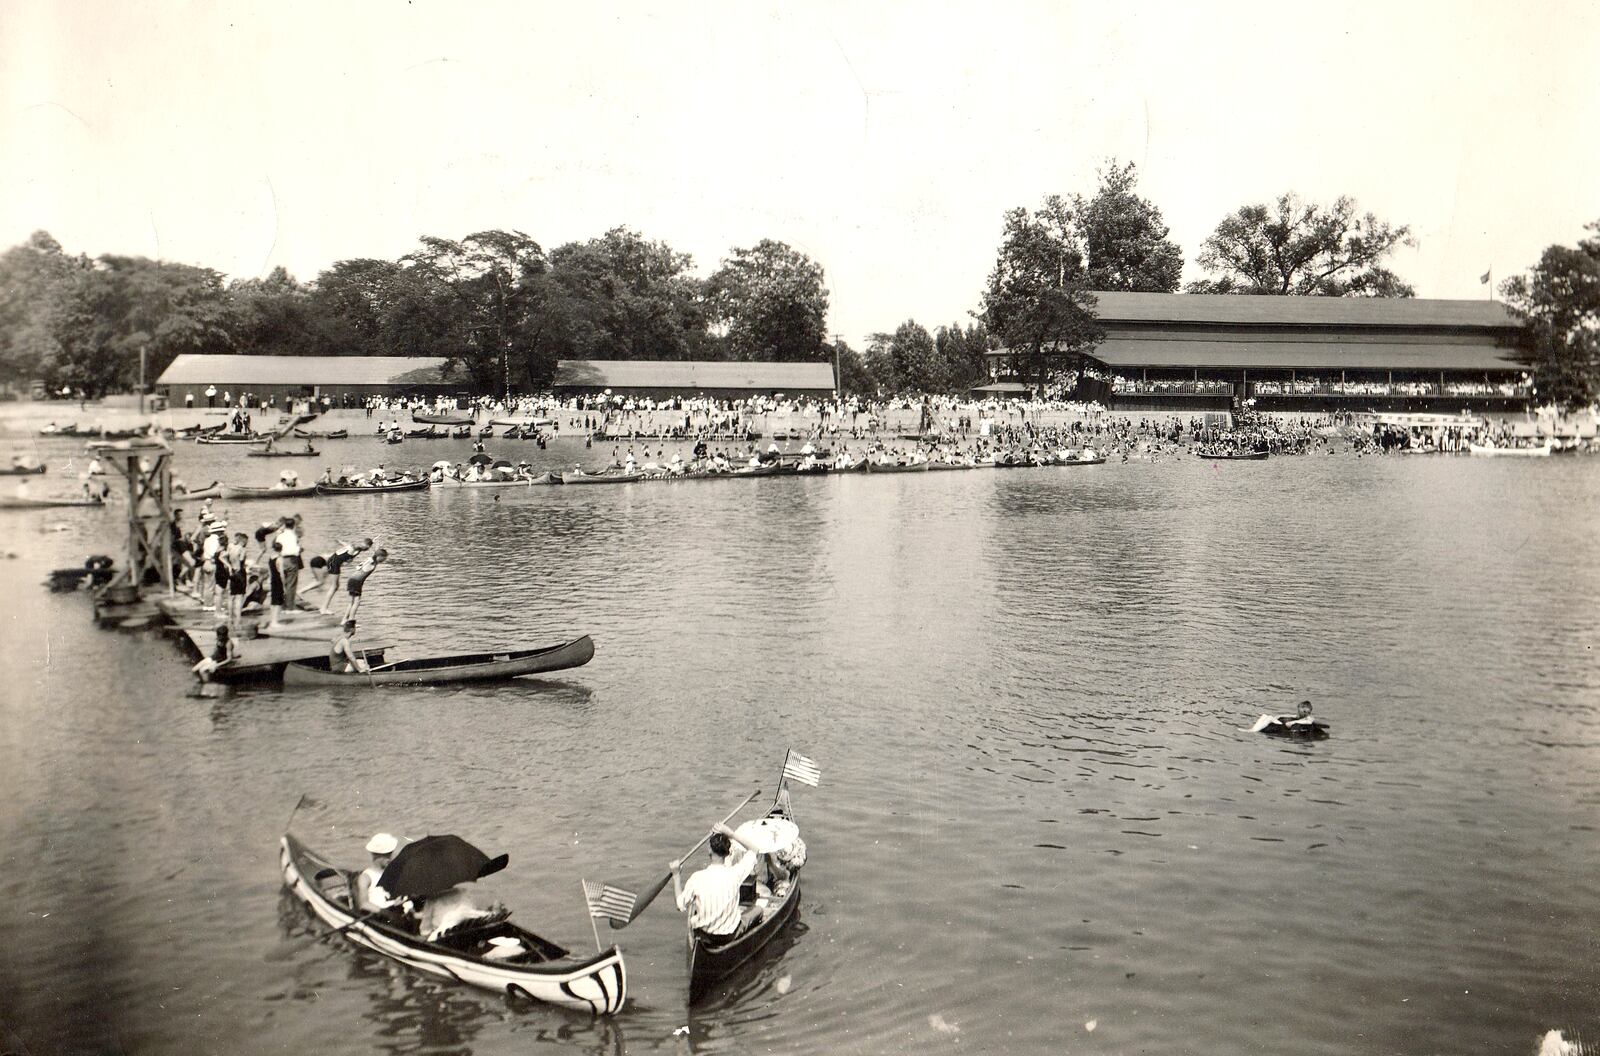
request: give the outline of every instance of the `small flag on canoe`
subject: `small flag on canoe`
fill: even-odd
[[[817,787],[820,779],[820,770],[816,763],[808,758],[791,750],[787,753],[782,775],[784,779],[792,779],[812,787]]]
[[[635,894],[615,886],[585,879],[582,883],[585,896],[592,917],[628,921],[632,916],[636,900]]]

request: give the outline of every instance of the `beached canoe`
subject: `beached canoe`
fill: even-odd
[[[424,429],[411,429],[404,432],[405,439],[439,439],[448,438],[448,431],[441,431],[432,425]]]
[[[883,464],[875,463],[868,461],[867,466],[868,473],[895,473],[927,471],[930,464],[926,462],[906,464]]]
[[[220,486],[222,499],[229,500],[272,499],[307,497],[315,494],[318,488],[315,484],[300,485],[291,487],[277,485],[257,487],[253,486],[241,486],[224,484]]]
[[[377,484],[350,485],[324,484],[315,485],[317,493],[323,495],[350,495],[416,491],[429,489],[430,481],[425,478],[420,480],[400,481]]]
[[[718,944],[706,941],[700,934],[690,934],[688,954],[689,990],[689,1004],[693,1005],[711,994],[717,984],[748,962],[796,917],[800,898],[800,868],[794,868],[791,873],[787,888],[773,905],[769,905],[761,919],[729,941]],[[753,904],[754,892],[748,888],[741,893],[741,912]],[[793,822],[792,811],[780,814],[776,805],[772,814]]]
[[[295,428],[292,434],[301,439],[341,439],[348,438],[348,430],[341,429],[324,432],[314,431]]]
[[[321,452],[315,449],[309,450],[274,450],[248,451],[246,457],[270,458],[289,457],[317,457]]]
[[[1098,465],[1105,464],[1107,459],[1103,456],[1092,458],[1069,458],[1059,459],[1051,463],[1051,465],[1063,467],[1072,466],[1077,466]]]
[[[643,473],[616,473],[592,474],[575,471],[567,471],[558,474],[563,484],[567,485],[590,484],[620,484],[636,482],[645,478]]]
[[[9,496],[0,496],[0,509],[32,509],[66,507],[100,507],[106,505],[102,501],[79,498],[40,498]]]
[[[327,657],[290,663],[285,669],[283,678],[286,685],[316,684],[373,687],[380,685],[406,685],[501,681],[525,675],[568,669],[586,664],[594,654],[593,640],[587,635],[564,644],[540,649],[461,655],[401,661],[376,667],[369,672],[331,672]]]
[[[354,911],[352,893],[357,873],[336,867],[301,843],[293,834],[285,834],[280,841],[280,864],[285,885],[320,919],[352,942],[420,971],[510,996],[533,999],[598,1015],[613,1015],[623,1007],[626,997],[626,975],[621,951],[615,946],[595,955],[576,956],[559,945],[499,918],[490,924],[430,943],[410,930],[387,922],[383,917],[366,917]]]
[[[45,464],[40,464],[36,466],[20,466],[0,467],[0,475],[12,476],[45,474],[46,470]]]
[[[469,426],[475,424],[475,417],[470,415],[426,413],[413,412],[412,420],[418,423],[430,425],[459,426]]]

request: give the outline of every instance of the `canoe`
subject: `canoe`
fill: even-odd
[[[832,468],[827,462],[818,462],[813,465],[808,467],[800,463],[795,463],[792,468],[792,472],[798,475],[822,475],[832,472]]]
[[[417,970],[506,995],[537,1000],[598,1015],[613,1015],[623,1007],[626,997],[626,975],[621,951],[615,946],[595,955],[577,956],[557,944],[502,919],[451,941],[429,942],[414,933],[375,917],[364,919],[352,909],[351,892],[357,873],[338,868],[306,847],[291,832],[280,839],[280,865],[285,885],[324,923],[340,930],[349,941]],[[499,954],[502,949],[518,950],[509,958]]]
[[[1475,456],[1492,457],[1546,457],[1552,454],[1553,447],[1552,443],[1547,442],[1540,447],[1535,448],[1499,447],[1473,444],[1469,443],[1468,447],[1471,454]]]
[[[246,453],[247,457],[269,458],[288,457],[315,457],[321,453],[317,450],[269,450],[251,451]]]
[[[1219,452],[1207,452],[1197,449],[1195,453],[1199,457],[1210,460],[1265,460],[1269,457],[1269,453],[1265,451]]]
[[[553,423],[553,419],[545,418],[519,419],[509,418],[494,418],[489,421],[490,426],[509,427],[515,427],[529,429]]]
[[[1106,463],[1106,457],[1103,456],[1090,459],[1074,458],[1062,459],[1051,463],[1051,465],[1064,467],[1069,466],[1102,465]]]
[[[413,412],[412,417],[413,422],[431,425],[458,426],[469,426],[475,424],[475,417],[457,414],[442,414]]]
[[[558,474],[563,484],[567,485],[584,484],[619,484],[635,482],[643,479],[643,473],[591,474],[574,471],[569,471]]]
[[[765,916],[747,930],[719,945],[714,945],[695,933],[690,935],[688,955],[689,1002],[691,1006],[710,995],[716,984],[733,973],[758,953],[796,917],[800,896],[800,867],[792,871],[788,888],[776,905],[769,908]],[[741,910],[747,909],[750,903],[741,891]],[[781,815],[792,821],[792,812]]]
[[[201,434],[195,438],[197,444],[216,444],[247,445],[264,444],[268,441],[268,436],[248,436],[250,437],[228,435],[224,436]]]
[[[12,496],[0,496],[0,509],[30,509],[68,507],[100,507],[106,505],[103,501],[75,498],[28,498]]]
[[[46,470],[45,464],[41,464],[33,467],[22,467],[18,466],[4,467],[0,467],[0,475],[10,476],[33,475],[45,474]]]
[[[341,429],[324,432],[313,431],[295,428],[292,433],[297,437],[303,439],[341,439],[348,438],[348,430]]]
[[[447,477],[442,480],[433,482],[433,487],[447,489],[486,488],[525,487],[531,482],[526,478],[520,478],[505,480],[491,480],[469,481]]]
[[[783,468],[780,463],[774,462],[757,467],[746,466],[732,470],[724,475],[731,477],[756,477],[776,475]]]
[[[871,473],[884,473],[917,472],[927,471],[930,464],[926,462],[907,464],[880,464],[869,462],[866,470]]]
[[[283,677],[285,685],[345,685],[362,687],[500,681],[526,675],[573,668],[586,664],[594,654],[593,640],[587,635],[564,644],[540,649],[461,655],[400,661],[366,673],[356,672],[335,673],[330,671],[327,657],[289,663]]]
[[[178,503],[193,501],[199,501],[218,498],[221,494],[221,484],[215,481],[203,488],[193,490],[174,493],[171,498],[171,502]]]
[[[313,484],[286,487],[277,485],[260,487],[252,486],[240,486],[224,484],[220,486],[222,498],[228,500],[273,499],[307,497],[317,493],[317,486]]]
[[[430,486],[430,481],[425,478],[421,480],[405,481],[370,485],[353,485],[319,484],[315,485],[316,493],[324,495],[368,494],[427,490]]]
[[[425,429],[416,429],[406,430],[404,434],[407,439],[439,439],[448,437],[448,431],[442,432],[432,426]]]

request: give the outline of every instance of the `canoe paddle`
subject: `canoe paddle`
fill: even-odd
[[[613,918],[607,918],[611,928],[620,929],[632,923],[672,880],[673,873],[669,871],[665,877],[656,883],[638,898],[632,913],[627,920],[620,922]],[[719,823],[724,825],[760,794],[761,789],[757,788]],[[710,837],[710,830],[677,860],[681,862],[701,847]]]

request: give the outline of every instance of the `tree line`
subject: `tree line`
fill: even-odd
[[[338,261],[307,283],[275,268],[266,278],[229,281],[212,269],[123,255],[71,256],[44,231],[0,255],[0,371],[96,395],[137,383],[141,351],[151,380],[179,353],[438,356],[480,392],[527,391],[548,387],[558,359],[836,361],[846,391],[877,393],[963,393],[987,379],[986,350],[1009,348],[1030,381],[1042,386],[1051,365],[1090,352],[1101,338],[1092,291],[1179,292],[1184,258],[1155,204],[1138,193],[1136,165],[1112,162],[1100,170],[1094,195],[1050,195],[1033,211],[1021,206],[1005,212],[994,265],[971,317],[929,330],[914,319],[870,336],[863,352],[827,335],[828,292],[822,266],[788,245],[769,239],[732,250],[706,279],[695,276],[692,256],[624,227],[548,250],[520,231],[488,230],[454,240],[427,236],[398,260],[363,258]],[[1385,264],[1398,246],[1415,244],[1409,227],[1383,221],[1344,196],[1325,207],[1287,192],[1271,202],[1244,205],[1222,219],[1195,257],[1205,276],[1182,287],[1188,293],[1298,296],[1411,297],[1415,291]],[[1600,237],[1571,248],[1551,246],[1530,273],[1501,285],[1508,304],[1527,317],[1541,393],[1562,403],[1585,403],[1600,391]]]

